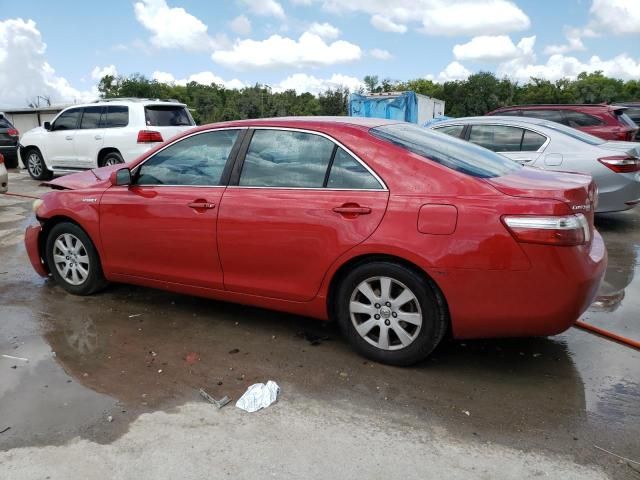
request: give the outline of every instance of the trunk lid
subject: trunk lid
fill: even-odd
[[[615,153],[620,153],[628,155],[634,157],[640,157],[640,143],[636,142],[620,141],[608,141],[598,146],[598,148],[606,149]]]

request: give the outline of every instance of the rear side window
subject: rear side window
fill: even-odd
[[[244,161],[239,181],[239,186],[307,188],[323,188],[326,174],[334,149],[334,143],[322,136],[303,132],[274,130],[255,130]]]
[[[410,124],[402,123],[382,126],[370,130],[370,133],[376,137],[389,142],[399,147],[456,171],[475,177],[484,178],[490,178],[509,174],[523,167],[503,156],[469,142],[447,136],[439,135],[433,131]]]
[[[77,128],[79,119],[83,109],[77,108],[74,109],[68,110],[60,114],[60,115],[55,121],[53,126],[53,130],[72,130]]]
[[[223,172],[229,156],[238,135],[238,130],[223,130],[214,132],[208,132],[191,136],[179,141],[159,152],[142,164],[137,174],[136,185],[185,185],[216,186],[220,185]]]
[[[445,126],[433,129],[437,131],[454,137],[460,138],[461,134],[464,129],[464,125],[448,125],[450,126]]]
[[[529,130],[525,130],[522,141],[521,151],[537,151],[546,141],[546,137],[535,132]]]
[[[127,106],[107,105],[106,119],[103,126],[106,128],[124,127],[129,124],[129,109]]]
[[[504,116],[522,116],[522,111],[520,110],[508,110],[504,111],[500,111],[493,114],[491,115]]]
[[[80,128],[83,129],[93,129],[100,128],[100,125],[102,114],[104,107],[94,106],[96,107],[84,107],[83,112]]]
[[[564,124],[566,124],[563,114],[561,110],[522,110],[522,116],[543,119]]]
[[[382,189],[381,183],[359,162],[341,148],[337,148],[327,184],[327,188],[348,189]]]
[[[566,120],[566,124],[571,127],[583,127],[598,126],[604,124],[601,120],[596,117],[581,112],[566,110],[564,114]]]
[[[471,127],[471,132],[469,136],[469,141],[482,146],[496,152],[509,152],[520,151],[521,141],[522,141],[523,129],[509,126],[491,125],[475,125]]]
[[[190,115],[185,107],[173,105],[150,105],[145,107],[145,120],[147,126],[191,126],[195,125]]]

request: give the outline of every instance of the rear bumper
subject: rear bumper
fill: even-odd
[[[605,272],[607,263],[607,253],[602,237],[594,231],[594,238],[588,251],[583,247],[553,247],[523,244],[523,248],[532,262],[532,269],[527,271],[448,271],[445,276],[433,275],[441,287],[448,302],[451,315],[453,336],[459,338],[546,336],[561,333],[573,325],[590,305],[595,297]]]
[[[25,234],[25,246],[31,263],[34,269],[41,277],[48,277],[48,272],[44,264],[40,254],[40,236],[42,229],[40,225],[32,225],[27,227]]]
[[[619,183],[615,188],[610,188],[605,191],[600,190],[598,198],[598,205],[596,213],[613,212],[627,210],[636,206],[633,202],[640,199],[640,172],[633,174],[619,174],[620,178]]]

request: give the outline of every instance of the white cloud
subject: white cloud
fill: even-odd
[[[397,33],[405,33],[408,29],[406,25],[395,22],[389,18],[378,14],[376,14],[371,17],[371,24],[377,29],[383,31]]]
[[[387,0],[313,0],[319,3],[328,11],[338,14],[350,12],[361,12],[371,16],[371,23],[379,30],[403,33],[413,24],[417,24],[421,31],[426,34],[451,36],[462,35],[498,35],[528,29],[531,23],[529,17],[511,0],[395,0],[391,3]]]
[[[389,60],[394,57],[392,55],[389,51],[382,49],[375,48],[371,50],[370,50],[369,54],[373,57],[380,60]]]
[[[463,80],[467,78],[472,73],[460,63],[456,61],[453,61],[442,71],[436,76],[430,74],[426,76],[427,79],[441,83],[449,81]]]
[[[240,3],[254,14],[264,16],[272,16],[277,18],[284,19],[285,15],[284,10],[280,3],[274,0],[240,0]]]
[[[52,103],[80,102],[93,100],[99,96],[96,88],[89,90],[79,90],[75,88],[64,78],[56,75],[54,68],[47,62],[45,54],[47,48],[36,25],[33,20],[24,20],[19,18],[0,21],[0,100],[4,106],[25,106],[37,96],[51,97]]]
[[[583,30],[577,28],[565,27],[564,32],[567,43],[560,45],[550,45],[545,48],[544,53],[549,55],[566,53],[572,51],[581,51],[586,49],[582,41],[582,37],[584,34]]]
[[[280,92],[292,89],[299,93],[308,92],[316,95],[330,88],[335,89],[343,87],[349,88],[352,92],[364,87],[363,82],[357,78],[334,73],[329,79],[323,79],[310,75],[302,73],[297,73],[286,78],[272,88],[276,92]]]
[[[237,79],[225,80],[209,71],[205,71],[193,74],[186,78],[180,79],[176,79],[174,75],[168,72],[156,71],[152,75],[152,79],[162,83],[172,84],[185,86],[189,83],[194,82],[204,85],[212,85],[210,84],[222,85],[227,88],[232,89],[241,89],[248,85]]]
[[[340,34],[340,30],[334,26],[328,23],[321,23],[313,22],[307,31],[315,34],[325,39],[329,40],[337,38]]]
[[[230,28],[236,33],[244,36],[248,35],[251,31],[251,23],[249,19],[244,15],[240,15],[232,20],[230,23]]]
[[[169,7],[165,0],[143,0],[134,4],[135,18],[148,30],[152,33],[151,43],[158,48],[178,48],[195,51],[202,50],[210,50],[225,42],[224,35],[214,39],[208,34],[208,27],[198,18],[190,14],[184,8]]]
[[[640,33],[640,3],[636,0],[593,0],[590,12],[592,19],[592,28],[599,30],[604,30],[608,33],[616,35],[627,34],[636,34]]]
[[[453,51],[454,55],[457,60],[468,60],[486,62],[498,62],[514,58],[518,56],[522,53],[518,47],[516,47],[509,36],[504,35],[498,36],[479,36],[472,38],[467,44],[458,44],[454,46]]]
[[[91,78],[96,81],[100,81],[104,76],[108,75],[116,77],[118,73],[116,68],[113,64],[108,66],[102,67],[97,66],[92,70],[91,74]]]
[[[360,47],[347,41],[339,40],[328,44],[320,36],[305,31],[296,42],[296,40],[278,35],[273,35],[267,39],[260,41],[249,39],[236,41],[232,48],[225,50],[217,50],[212,55],[213,61],[230,68],[240,69],[282,67],[316,67],[349,62],[360,59],[362,54]]]

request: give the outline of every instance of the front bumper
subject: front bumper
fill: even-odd
[[[25,232],[25,246],[31,263],[34,269],[41,277],[48,277],[48,271],[42,259],[40,252],[40,235],[42,231],[42,227],[39,225],[29,225]]]

